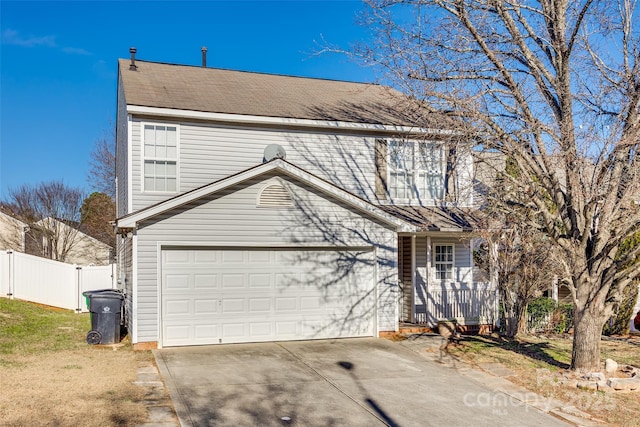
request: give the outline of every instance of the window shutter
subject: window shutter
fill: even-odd
[[[382,139],[375,139],[375,167],[376,171],[375,180],[375,194],[378,200],[387,200],[388,189],[387,180],[387,168],[388,145],[386,140]]]

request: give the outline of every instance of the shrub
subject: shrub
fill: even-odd
[[[567,333],[573,326],[574,321],[573,318],[573,304],[559,303],[554,311],[552,319],[552,331],[559,334],[563,333]]]
[[[538,331],[547,331],[551,320],[551,316],[556,306],[555,300],[547,297],[540,297],[531,301],[528,306],[528,323],[529,321],[528,329],[533,332]]]
[[[534,299],[529,305],[528,308],[529,330],[534,331],[540,331],[558,333],[565,333],[569,331],[573,325],[573,304],[556,303],[552,298],[544,297]]]
[[[614,316],[611,317],[608,322],[605,323],[602,334],[606,335],[625,335],[629,333],[630,321],[635,314],[633,311],[638,295],[638,282],[631,282],[625,289],[622,294],[622,300]]]

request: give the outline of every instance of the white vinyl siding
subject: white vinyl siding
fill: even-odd
[[[367,200],[376,200],[374,192],[375,170],[373,151],[376,139],[357,135],[339,135],[324,133],[262,129],[243,129],[229,126],[196,124],[188,122],[181,122],[176,124],[179,128],[178,193],[185,192],[224,178],[262,163],[264,148],[270,144],[279,144],[285,148],[287,155],[287,161],[354,194]],[[135,121],[132,130],[134,140],[132,158],[134,186],[133,211],[137,210],[165,200],[168,195],[151,192],[142,192],[142,176],[141,121]]]
[[[169,125],[144,123],[142,136],[143,154],[144,163],[143,166],[143,191],[148,192],[177,192],[178,173],[177,169],[178,163],[178,127]]]
[[[438,144],[403,140],[390,140],[389,145],[389,196],[396,201],[411,202],[415,200],[431,202],[442,198],[444,191],[444,162],[442,146]]]
[[[246,246],[299,248],[332,247],[371,248],[375,253],[374,275],[376,299],[376,319],[377,329],[383,331],[397,330],[397,245],[395,231],[324,195],[318,194],[317,190],[285,177],[278,178],[291,194],[295,208],[285,209],[264,209],[257,206],[258,193],[275,176],[267,174],[178,208],[141,224],[137,230],[138,242],[138,264],[136,282],[138,302],[137,318],[138,342],[159,340],[159,312],[160,254],[163,247],[179,246],[204,247],[239,247]],[[345,263],[335,267],[349,269],[348,259]]]
[[[129,195],[129,185],[131,181],[128,170],[130,158],[129,147],[129,133],[128,118],[124,96],[124,92],[120,81],[118,86],[117,105],[116,154],[116,170],[117,182],[116,191],[117,217],[130,213],[130,207],[128,201]]]

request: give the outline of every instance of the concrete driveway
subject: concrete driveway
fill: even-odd
[[[226,345],[155,350],[156,359],[183,426],[278,426],[285,425],[308,426],[369,426],[380,425],[403,426],[567,426],[556,418],[531,406],[523,404],[521,400],[497,390],[485,376],[466,375],[423,357],[409,346],[380,339],[354,339]]]

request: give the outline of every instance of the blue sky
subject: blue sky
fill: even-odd
[[[0,3],[1,44],[0,49],[0,199],[6,198],[8,188],[60,179],[67,184],[89,189],[86,180],[90,152],[96,140],[110,134],[115,122],[117,58],[129,58],[129,47],[136,46],[138,59],[162,62],[200,65],[202,45],[208,47],[208,66],[233,69],[357,81],[373,81],[372,73],[339,55],[312,55],[321,39],[345,47],[367,37],[366,30],[355,23],[362,3],[354,1],[235,1],[231,2],[213,1],[179,2],[159,1],[62,2],[4,1]]]

